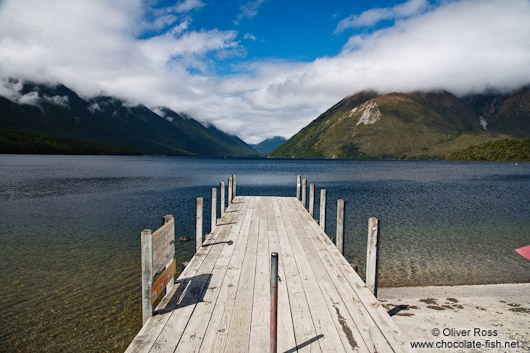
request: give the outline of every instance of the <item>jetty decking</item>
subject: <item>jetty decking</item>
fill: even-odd
[[[351,266],[296,197],[237,196],[218,221],[214,231],[210,234],[167,294],[130,345],[126,352],[269,352],[270,288],[270,262],[271,252],[279,253],[278,318],[278,352],[408,352],[404,338],[385,310]]]

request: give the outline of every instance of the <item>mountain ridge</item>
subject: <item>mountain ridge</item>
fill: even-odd
[[[250,146],[257,151],[264,154],[267,154],[271,152],[275,149],[282,145],[283,143],[287,141],[286,139],[280,136],[274,136],[274,137],[266,139],[257,144],[251,144]]]
[[[443,159],[450,154],[464,149],[472,145],[499,139],[530,137],[530,86],[526,85],[508,94],[481,94],[468,95],[460,98],[445,90],[398,92],[379,94],[374,91],[366,90],[344,98],[311,122],[281,146],[270,153],[270,157],[307,158],[415,158]]]
[[[86,143],[97,143],[122,147],[146,154],[180,155],[222,157],[257,157],[262,156],[236,136],[225,133],[211,124],[206,126],[193,118],[181,115],[166,107],[149,108],[141,104],[131,104],[121,99],[105,95],[84,99],[62,84],[38,84],[33,82],[10,79],[0,95],[0,129],[8,132],[42,136],[53,139],[57,138]]]

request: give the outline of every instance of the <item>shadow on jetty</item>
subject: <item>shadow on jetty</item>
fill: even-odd
[[[212,275],[210,274],[204,274],[175,281],[175,286],[178,286],[174,293],[167,303],[164,308],[155,310],[154,315],[164,314],[180,308],[195,304],[202,301],[210,282]]]
[[[218,242],[207,244],[203,244],[203,247],[207,247],[216,245],[225,244],[229,245],[229,246],[233,245],[233,241],[231,240],[227,241],[224,241]]]
[[[323,334],[320,334],[300,344],[295,347],[284,352],[285,353],[291,353],[296,352],[301,349],[315,342],[321,338],[325,337],[324,336]]]

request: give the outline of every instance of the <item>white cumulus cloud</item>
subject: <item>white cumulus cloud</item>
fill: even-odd
[[[139,0],[82,0],[65,2],[60,0],[4,0],[0,5],[0,78],[12,77],[45,82],[61,82],[83,95],[90,96],[102,92],[152,107],[167,106],[178,112],[186,112],[196,118],[209,122],[252,143],[277,135],[289,137],[345,96],[370,88],[383,92],[442,88],[459,94],[493,87],[508,90],[530,82],[530,0],[466,0],[441,2],[426,8],[426,2],[412,0],[385,10],[374,9],[376,15],[353,14],[351,25],[370,26],[384,19],[396,19],[392,26],[362,34],[353,34],[339,54],[306,62],[272,59],[258,59],[241,63],[228,76],[216,74],[216,59],[244,55],[245,50],[236,31],[214,29],[191,29],[189,13],[173,10],[159,13],[152,21],[171,15],[161,22],[166,29],[152,37],[141,37],[146,10],[146,4]],[[203,1],[181,1],[182,8],[197,9]],[[248,9],[251,16],[257,10],[261,1]],[[0,94],[8,90],[0,85]]]

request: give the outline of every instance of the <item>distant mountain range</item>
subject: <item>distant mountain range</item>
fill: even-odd
[[[0,88],[0,153],[89,154],[143,154],[201,156],[257,157],[266,154],[271,157],[306,158],[424,158],[432,159],[497,160],[507,159],[528,160],[529,141],[489,144],[489,142],[507,139],[521,139],[530,137],[530,86],[526,86],[505,95],[494,91],[458,97],[447,91],[378,94],[373,91],[363,91],[342,100],[309,124],[287,141],[281,137],[275,137],[251,146],[237,137],[226,133],[211,125],[203,124],[192,118],[175,112],[166,107],[150,108],[108,96],[99,96],[88,99],[82,98],[64,85],[39,84],[11,79]],[[513,150],[502,155],[503,148]]]
[[[107,96],[100,96],[85,100],[62,84],[54,85],[39,84],[10,79],[2,92],[9,92],[0,97],[0,153],[133,154],[149,154],[195,156],[232,156],[239,157],[262,156],[239,138],[228,134],[211,125],[205,125],[187,116],[175,112],[165,107],[150,109],[143,105],[132,105],[120,99]]]
[[[272,138],[269,138],[257,144],[251,144],[250,146],[260,153],[267,154],[271,152],[275,149],[282,145],[283,143],[287,141],[286,139],[280,136],[276,136]]]
[[[515,139],[530,137],[530,86],[526,86],[507,94],[491,92],[480,94],[472,94],[460,98],[447,91],[378,94],[373,91],[363,91],[342,100],[317,118],[282,145],[268,155],[274,157],[317,158],[428,158],[443,159],[471,146],[501,139]]]

